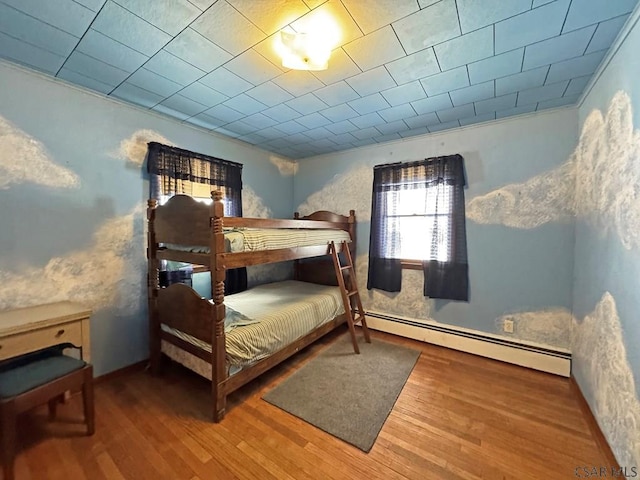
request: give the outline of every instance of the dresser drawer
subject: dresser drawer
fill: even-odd
[[[82,346],[82,327],[81,322],[76,321],[28,331],[0,338],[0,360],[20,355],[61,343],[71,343],[77,346]]]

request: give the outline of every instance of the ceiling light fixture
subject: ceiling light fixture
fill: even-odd
[[[297,33],[281,31],[281,49],[280,53],[282,60],[282,65],[286,68],[297,70],[310,70],[315,71],[327,69],[332,47],[322,35],[311,33]]]

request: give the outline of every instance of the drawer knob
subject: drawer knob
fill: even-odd
[[[58,337],[62,336],[65,332],[65,330],[64,329],[60,329],[56,334],[55,336]]]

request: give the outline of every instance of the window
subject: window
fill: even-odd
[[[425,295],[435,298],[468,299],[468,282],[463,188],[465,184],[463,160],[460,154],[414,162],[374,166],[374,175],[369,260],[368,289],[375,288],[395,292],[401,289],[401,268],[408,267],[423,269],[425,274]]]
[[[384,221],[388,222],[385,228],[389,230],[397,229],[399,233],[398,241],[385,244],[385,257],[420,261],[431,260],[446,261],[450,259],[452,253],[450,237],[451,233],[452,198],[453,188],[447,185],[437,188],[431,188],[422,184],[395,192],[387,192],[387,203],[394,206],[395,211],[387,215]]]

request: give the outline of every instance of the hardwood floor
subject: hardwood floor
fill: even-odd
[[[209,383],[179,366],[170,366],[162,377],[155,378],[142,370],[96,383],[96,435],[84,437],[79,396],[59,408],[59,423],[46,422],[46,409],[39,409],[19,419],[19,451],[16,461],[16,479],[109,479],[186,479],[416,479],[574,479],[576,466],[609,466],[606,453],[599,449],[568,379],[372,331],[373,341],[383,340],[407,345],[423,352],[369,455],[264,402],[260,397],[341,335],[349,334],[342,328],[230,396],[227,415],[221,424],[210,423]]]

